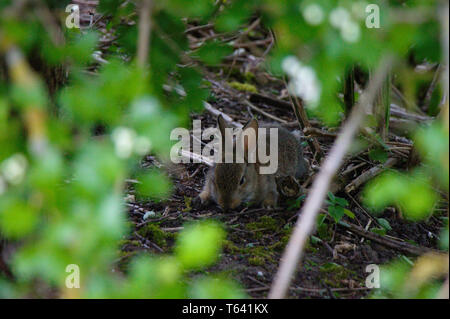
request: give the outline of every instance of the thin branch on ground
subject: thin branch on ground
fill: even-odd
[[[361,174],[355,179],[345,187],[345,193],[349,193],[355,190],[368,181],[381,173],[387,169],[392,167],[398,162],[398,158],[389,158],[386,162],[381,165],[380,165],[373,167]]]
[[[364,228],[348,223],[340,221],[338,225],[345,228],[351,232],[366,238],[383,245],[412,255],[419,256],[425,253],[432,252],[440,253],[440,252],[430,248],[420,246],[415,246],[410,244],[406,242],[402,242],[389,238],[385,236],[381,236],[371,231],[365,230]]]
[[[264,111],[257,107],[247,100],[244,100],[244,103],[252,109],[269,118],[276,121],[281,123],[283,124],[287,124],[288,122],[273,115]]]
[[[237,122],[236,122],[229,116],[223,112],[220,111],[211,106],[212,105],[205,101],[203,103],[205,109],[212,114],[217,117],[220,115],[222,116],[225,121],[226,122],[231,125],[238,128],[242,128],[243,126],[243,125]]]

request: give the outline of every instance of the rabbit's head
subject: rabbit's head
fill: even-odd
[[[217,164],[214,170],[213,183],[213,196],[215,200],[224,210],[233,209],[237,207],[243,202],[251,200],[258,186],[258,180],[257,163],[248,163],[248,154],[256,151],[258,126],[257,121],[253,119],[246,124],[238,135],[233,143],[233,163],[225,163],[225,151],[222,151],[222,162]],[[225,150],[225,139],[232,139],[232,136],[228,130],[224,130],[228,127],[223,119],[220,115],[218,121],[218,127],[221,133],[222,145],[222,150]],[[236,163],[236,150],[240,140],[243,144],[244,157],[244,163]],[[254,138],[248,138],[248,134],[255,134]]]

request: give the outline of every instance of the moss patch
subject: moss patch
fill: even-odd
[[[250,72],[248,72],[248,71],[244,73],[244,78],[246,82],[254,82],[256,78],[254,73]]]
[[[247,229],[252,231],[263,230],[261,229],[272,231],[276,231],[280,229],[280,227],[279,222],[275,219],[269,216],[263,216],[256,222],[248,223],[246,226]]]
[[[325,264],[320,267],[320,272],[324,275],[323,282],[327,285],[333,288],[340,288],[342,283],[344,287],[345,286],[342,282],[351,278],[355,277],[355,272],[344,267],[344,266],[334,263],[330,262]]]
[[[229,87],[231,87],[240,91],[250,92],[252,93],[256,93],[258,92],[256,87],[254,85],[246,83],[242,83],[235,81],[227,83],[231,86]]]
[[[123,239],[118,242],[119,247],[123,247],[130,246],[139,247],[140,245],[140,244],[138,240]]]
[[[249,257],[248,262],[249,264],[255,266],[262,266],[266,263],[265,258],[259,256]]]
[[[167,245],[167,239],[174,239],[175,235],[171,233],[162,231],[159,227],[159,226],[154,224],[148,223],[143,226],[138,230],[138,234],[152,241],[157,245],[161,247],[166,247]]]
[[[248,259],[248,263],[255,266],[262,266],[268,263],[273,263],[275,262],[274,258],[274,254],[271,250],[270,248],[265,247],[261,246],[257,246],[257,247],[246,248],[247,254],[249,255]]]
[[[240,250],[240,248],[231,241],[229,240],[224,240],[223,243],[223,249],[226,253],[230,253],[234,254],[239,252]]]

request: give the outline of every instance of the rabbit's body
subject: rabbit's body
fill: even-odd
[[[222,207],[225,210],[237,208],[242,202],[249,202],[267,207],[274,207],[277,205],[278,195],[276,178],[288,176],[293,177],[300,178],[307,173],[308,166],[303,157],[302,147],[298,138],[285,129],[275,124],[264,124],[259,127],[267,129],[261,131],[256,139],[266,138],[266,154],[270,154],[270,128],[278,128],[278,165],[276,171],[272,174],[260,174],[260,168],[264,165],[260,163],[259,159],[254,163],[248,163],[247,159],[242,163],[218,163],[208,171],[203,191],[199,195],[202,203],[212,200]],[[258,130],[258,124],[256,120],[252,120],[243,128],[243,132],[249,129]],[[218,120],[218,125],[223,137],[225,133],[226,124],[220,116]],[[246,140],[244,144],[245,155],[249,149],[257,150],[257,142],[255,146]]]

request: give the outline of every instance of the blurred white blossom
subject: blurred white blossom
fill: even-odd
[[[313,3],[314,4],[310,4],[307,6],[302,10],[303,16],[306,22],[312,25],[319,25],[324,19],[324,12],[321,6],[317,4]]]
[[[348,10],[342,7],[336,7],[330,14],[329,21],[332,26],[340,30],[340,34],[344,41],[349,42],[357,42],[360,38],[361,31],[359,26],[352,18]]]
[[[134,101],[133,102],[131,106],[132,112],[142,117],[149,117],[154,116],[158,114],[161,108],[159,101],[155,98],[151,96],[146,96],[138,99]]]
[[[151,140],[147,137],[138,135],[134,130],[127,127],[116,127],[112,133],[112,139],[114,144],[115,150],[116,155],[121,158],[128,158],[134,153],[141,156],[148,154],[150,150],[152,145]]]
[[[5,160],[3,162],[1,166],[1,172],[5,180],[10,183],[16,185],[22,182],[23,178],[24,178],[27,166],[27,159],[23,154],[17,153]]]
[[[245,54],[246,50],[243,48],[239,48],[237,49],[233,52],[232,56],[240,56],[244,54]]]
[[[321,86],[312,67],[304,65],[294,56],[289,56],[284,59],[282,63],[282,67],[284,72],[289,75],[290,79],[288,87],[289,91],[293,94],[302,98],[306,102],[309,107],[313,107],[317,106],[320,98],[321,90]]]
[[[330,24],[334,27],[338,29],[340,29],[344,21],[348,20],[351,18],[349,13],[348,10],[342,7],[338,7],[334,9],[333,9],[329,17]]]
[[[346,20],[342,25],[340,31],[341,31],[341,35],[344,40],[348,42],[356,42],[359,40],[360,36],[360,28],[358,24],[351,20]]]
[[[125,127],[116,127],[112,133],[112,139],[114,143],[116,155],[121,158],[126,158],[130,157],[133,151],[135,142],[136,136],[137,135],[135,131],[129,128]]]

